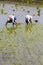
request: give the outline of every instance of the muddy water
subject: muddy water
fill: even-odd
[[[40,16],[36,15],[38,14],[37,11],[36,7],[30,6],[26,6],[11,4],[7,4],[7,2],[4,6],[4,8],[2,7],[2,6],[1,4],[0,8],[2,8],[5,10],[3,11],[3,15],[0,11],[0,65],[43,65],[43,14],[42,16],[43,12],[43,8],[40,7]],[[7,24],[10,25],[11,27],[8,26],[6,29],[5,25],[6,21],[7,21],[8,15],[11,15],[9,14],[14,14],[17,18],[17,22],[21,24],[18,24],[16,28],[13,27],[12,24]],[[32,15],[35,14],[35,16],[33,16],[33,20],[32,18],[33,24],[25,25],[25,16],[28,14]],[[33,21],[35,20],[37,19],[39,21],[36,23]],[[7,12],[7,14],[4,13]]]

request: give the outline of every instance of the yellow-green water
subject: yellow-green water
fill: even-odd
[[[9,28],[3,27],[4,28],[0,28],[0,65],[43,65],[43,24],[29,24],[28,26],[26,25],[21,24],[16,26],[18,27],[16,28],[12,28],[14,27]]]

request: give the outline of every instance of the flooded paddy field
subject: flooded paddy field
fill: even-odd
[[[43,65],[43,7],[35,6],[34,7],[32,6],[19,5],[15,3],[16,4],[11,4],[5,3],[3,6],[3,3],[0,3],[0,65]],[[16,28],[13,27],[12,24],[8,24],[8,27],[5,26],[5,24],[7,20],[7,19],[10,14],[12,14],[16,16],[17,18],[17,23],[18,23]],[[25,16],[28,14],[33,16],[32,22],[34,23],[27,25],[26,26],[25,20]],[[38,21],[37,23],[35,22]]]

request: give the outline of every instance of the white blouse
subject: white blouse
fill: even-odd
[[[15,16],[11,15],[7,18],[11,18],[12,20],[13,23],[14,21],[14,17]]]
[[[29,21],[31,17],[32,20],[32,16],[28,15],[27,14],[25,18],[29,19],[27,20]]]

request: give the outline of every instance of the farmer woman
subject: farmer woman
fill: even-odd
[[[26,15],[25,20],[26,23],[29,24],[27,23],[32,23],[32,16],[28,15]]]
[[[14,23],[16,25],[17,24],[16,21],[16,17],[12,15],[10,15],[7,20],[6,25],[6,27],[8,23],[12,23],[14,27]]]

